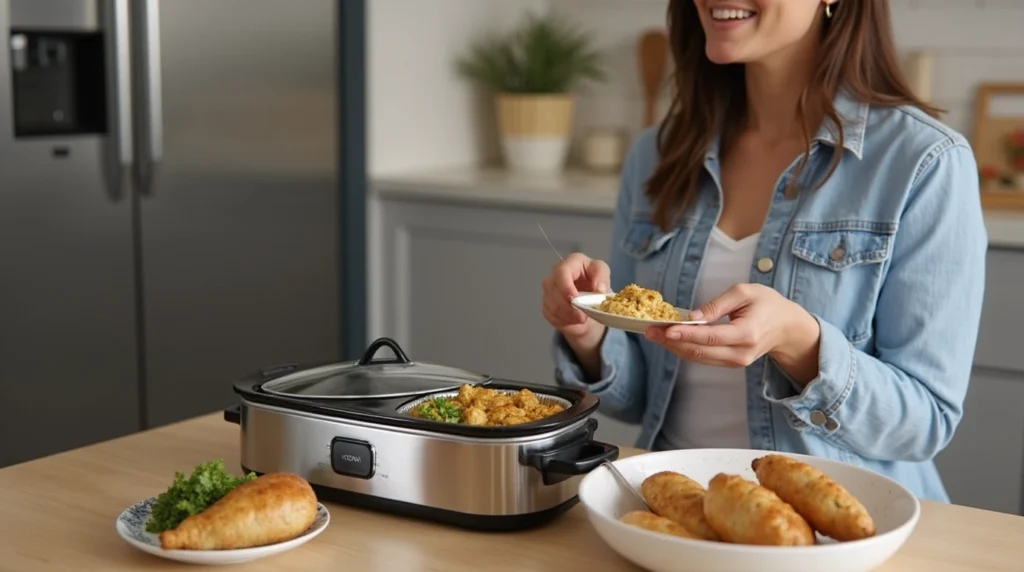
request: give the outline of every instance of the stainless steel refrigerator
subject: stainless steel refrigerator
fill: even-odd
[[[338,167],[337,1],[327,0],[0,0],[0,26],[8,46],[0,52],[0,466],[179,420],[231,405],[233,380],[268,364],[338,359],[340,350]]]

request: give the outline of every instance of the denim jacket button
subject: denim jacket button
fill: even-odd
[[[841,245],[836,247],[830,252],[830,259],[837,262],[843,259],[846,255],[846,249]]]
[[[840,425],[835,419],[829,418],[825,424],[825,428],[829,433],[834,432],[838,429]]]
[[[774,263],[771,258],[766,257],[762,257],[757,262],[757,267],[760,272],[765,273],[769,272],[774,268]]]
[[[820,410],[816,410],[811,412],[810,417],[812,424],[819,426],[826,424],[827,419],[826,415]]]

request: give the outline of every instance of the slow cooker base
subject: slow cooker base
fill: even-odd
[[[419,519],[477,531],[508,532],[540,527],[552,521],[578,504],[578,496],[574,496],[563,503],[547,509],[533,513],[509,515],[486,515],[470,514],[388,499],[351,491],[342,490],[310,483],[319,500],[337,503],[353,507]],[[242,466],[243,474],[253,473],[262,476],[260,472],[254,471]]]

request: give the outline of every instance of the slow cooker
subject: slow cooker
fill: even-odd
[[[241,426],[241,469],[257,473],[292,472],[308,480],[321,499],[474,529],[497,530],[523,529],[549,522],[576,504],[579,478],[595,468],[618,457],[618,447],[593,440],[599,399],[587,392],[502,379],[447,366],[411,361],[394,339],[380,338],[356,361],[305,366],[290,364],[259,371],[233,385],[241,403],[225,412],[225,419]],[[562,412],[527,423],[494,426],[430,420],[410,414],[417,405],[431,398],[455,396],[463,385],[487,388],[511,395],[527,388],[543,403],[562,405]],[[377,357],[378,351],[387,347],[394,357]]]

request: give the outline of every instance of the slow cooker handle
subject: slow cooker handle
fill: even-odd
[[[617,446],[590,439],[580,447],[576,458],[552,458],[548,460],[546,468],[542,470],[544,477],[545,484],[552,484],[572,476],[585,475],[606,462],[614,461],[618,458],[619,450]]]
[[[552,485],[564,481],[572,477],[587,474],[605,462],[618,459],[619,451],[617,446],[594,440],[593,436],[597,426],[597,419],[589,419],[577,438],[565,443],[554,449],[528,452],[520,459],[523,464],[538,469],[542,474],[544,485]]]
[[[240,405],[235,406],[231,407],[224,410],[223,413],[224,420],[230,423],[238,424],[240,425],[241,418]]]
[[[358,362],[358,365],[364,366],[376,363],[398,363],[407,364],[411,362],[397,342],[389,338],[383,337],[373,341]],[[385,360],[374,360],[375,355],[383,346],[387,346],[395,355],[395,359]]]

